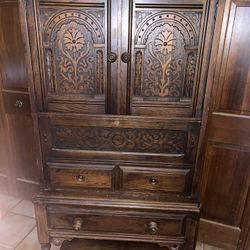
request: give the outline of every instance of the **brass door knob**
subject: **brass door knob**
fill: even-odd
[[[17,108],[22,108],[23,106],[23,102],[20,100],[16,100],[15,105],[13,105]]]
[[[83,223],[83,222],[82,218],[75,218],[73,222],[73,228],[76,232],[77,231],[81,230]]]
[[[150,233],[153,234],[157,234],[158,230],[158,224],[155,222],[150,222],[148,226],[149,230]]]

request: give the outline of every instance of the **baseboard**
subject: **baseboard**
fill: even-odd
[[[238,244],[240,233],[241,232],[240,228],[231,226],[213,221],[201,218],[200,221],[199,229],[198,234],[198,241],[221,248],[227,250],[236,250]]]

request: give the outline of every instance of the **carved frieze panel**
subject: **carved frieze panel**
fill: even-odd
[[[54,126],[53,129],[53,140],[52,144],[54,148],[65,149],[90,150],[116,151],[131,152],[177,154],[185,152],[187,141],[187,133],[184,131],[160,130],[155,129],[117,128],[80,127],[76,127]]]
[[[183,98],[192,98],[195,81],[197,62],[197,55],[198,51],[200,34],[202,13],[198,11],[191,11],[187,12],[179,11],[152,11],[136,10],[135,15],[136,29],[134,43],[134,57],[133,61],[135,65],[133,84],[134,92],[134,96],[141,97],[145,100],[159,100],[177,101]]]
[[[67,10],[43,8],[40,10],[42,33],[42,41],[44,50],[45,80],[45,87],[49,95],[54,96],[88,96],[103,95],[105,88],[104,66],[105,44],[105,37],[104,30],[105,26],[104,19],[104,10],[96,9],[97,10],[83,9],[73,9],[67,8]]]

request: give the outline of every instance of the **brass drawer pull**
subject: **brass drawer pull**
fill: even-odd
[[[14,106],[17,108],[22,108],[23,106],[23,102],[20,100],[18,100],[16,101]]]
[[[149,230],[150,233],[153,234],[157,234],[158,230],[158,224],[155,222],[150,222],[148,226]]]
[[[174,245],[169,249],[174,250],[179,250],[179,246],[178,245]]]
[[[156,185],[158,183],[158,179],[154,177],[151,177],[149,180],[149,181],[152,185]]]
[[[85,179],[85,176],[81,175],[78,175],[75,177],[77,181],[81,182],[85,181],[86,177]]]
[[[73,228],[76,232],[77,231],[81,230],[83,224],[83,220],[80,218],[75,218],[73,222]]]

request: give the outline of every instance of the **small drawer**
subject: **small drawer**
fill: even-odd
[[[130,214],[126,214],[126,211],[105,211],[105,215],[102,211],[97,211],[93,209],[87,211],[86,214],[82,213],[77,214],[77,210],[75,208],[70,215],[69,210],[62,214],[60,210],[56,210],[52,213],[49,212],[49,227],[52,229],[56,229],[71,230],[79,233],[84,232],[92,232],[99,233],[103,232],[108,233],[120,233],[130,235],[141,235],[164,236],[184,236],[185,220],[186,216],[181,214],[180,215],[170,214],[172,215],[164,214],[164,216],[159,217],[155,214],[145,214],[141,213],[140,215]]]
[[[9,114],[18,115],[30,115],[31,111],[30,106],[30,98],[28,94],[22,93],[4,92],[3,93],[3,97],[5,109],[5,112]]]
[[[89,165],[67,164],[63,164],[47,163],[49,170],[49,176],[51,187],[56,189],[73,188],[97,189],[113,189],[113,171],[114,167],[107,165]]]
[[[123,190],[139,190],[143,191],[145,190],[149,191],[164,192],[173,192],[180,193],[187,192],[189,188],[190,173],[190,169],[171,169],[151,168],[129,167],[121,167],[123,175],[122,180],[122,186]]]

